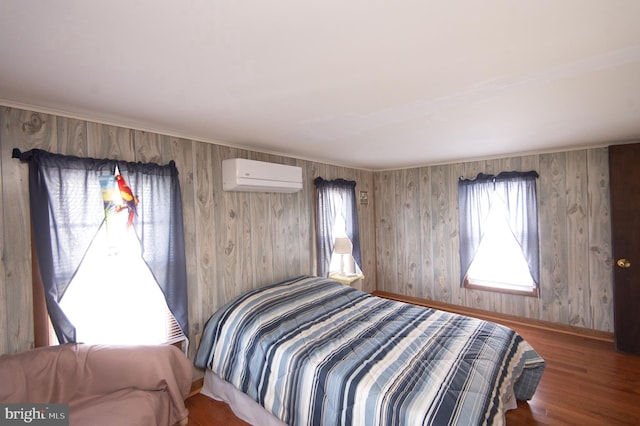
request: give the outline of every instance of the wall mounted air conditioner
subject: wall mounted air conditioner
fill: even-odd
[[[277,192],[290,193],[299,191],[302,187],[302,171],[301,167],[271,163],[245,159],[236,158],[222,160],[223,188],[226,191],[270,192]]]

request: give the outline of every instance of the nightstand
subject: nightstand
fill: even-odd
[[[347,285],[349,285],[360,290],[362,289],[362,283],[361,281],[364,277],[364,275],[358,274],[342,274],[338,272],[334,272],[329,274],[329,278]]]

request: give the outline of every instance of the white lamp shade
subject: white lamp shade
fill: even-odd
[[[351,254],[352,252],[352,245],[351,241],[347,238],[336,238],[335,240],[334,251],[335,254]]]

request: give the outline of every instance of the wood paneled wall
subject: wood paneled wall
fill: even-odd
[[[38,148],[62,154],[165,164],[171,160],[175,161],[179,171],[183,199],[191,346],[190,357],[194,355],[196,338],[210,314],[242,291],[301,274],[314,274],[316,270],[314,192],[313,179],[319,175],[327,179],[343,178],[357,181],[356,190],[369,191],[370,204],[358,206],[365,279],[362,289],[369,292],[375,290],[376,277],[374,204],[373,199],[373,172],[365,171],[236,149],[218,145],[35,112],[0,106],[0,195],[2,203],[0,212],[0,353],[12,353],[30,349],[33,345],[33,330],[28,182],[28,165],[10,157],[14,147],[23,151]],[[293,194],[223,192],[221,178],[221,160],[236,157],[301,166],[303,171],[303,191]]]
[[[30,237],[27,165],[10,157],[14,147],[24,150],[39,148],[62,154],[161,163],[174,160],[179,168],[183,200],[186,247],[191,340],[193,344],[210,314],[240,292],[294,275],[315,273],[314,193],[312,181],[315,177],[355,179],[358,190],[369,191],[369,205],[358,205],[366,291],[381,290],[526,317],[608,331],[613,331],[608,165],[607,149],[603,148],[426,167],[376,173],[244,150],[86,121],[0,106],[0,348],[0,353],[13,353],[33,347]],[[473,177],[479,172],[496,173],[505,170],[536,170],[540,175],[538,188],[541,252],[541,295],[540,299],[463,289],[459,285],[457,181],[460,176]],[[303,171],[304,189],[294,194],[222,192],[221,183],[221,160],[237,157],[301,166]],[[191,344],[190,357],[197,349]]]
[[[376,192],[377,274],[378,290],[435,300],[464,306],[605,331],[613,331],[612,290],[611,228],[609,209],[609,181],[607,148],[592,149],[425,167],[376,173]],[[538,181],[539,230],[541,259],[541,297],[535,298],[460,288],[457,182],[460,177],[473,178],[480,172],[493,174],[512,170],[522,171],[535,170],[541,175]]]

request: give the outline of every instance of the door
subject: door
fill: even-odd
[[[626,352],[640,354],[640,143],[609,146],[610,185],[611,191],[612,243],[614,264],[613,268],[614,330],[617,350]]]

